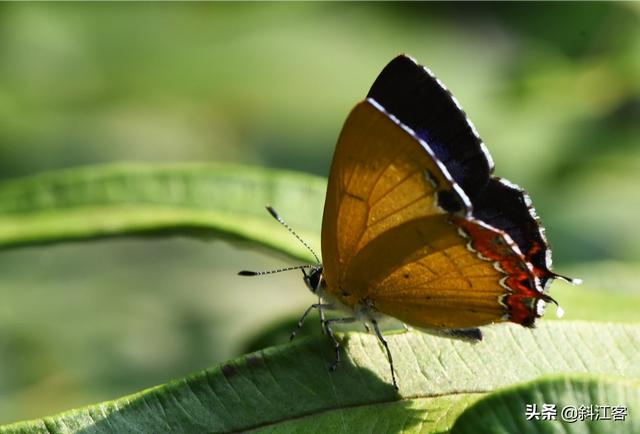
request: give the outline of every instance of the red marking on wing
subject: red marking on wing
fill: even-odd
[[[505,296],[503,300],[508,310],[509,321],[525,326],[532,327],[536,318],[540,316],[536,311],[537,302],[541,299],[546,301],[548,297],[543,293],[537,279],[544,270],[534,268],[523,256],[514,242],[503,232],[473,220],[452,216],[451,220],[466,233],[470,240],[470,247],[486,260],[491,261],[498,265],[505,275],[503,282],[505,289]]]

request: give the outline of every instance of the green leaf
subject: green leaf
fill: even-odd
[[[343,336],[343,362],[335,373],[328,372],[333,357],[331,345],[324,337],[308,339],[250,354],[222,366],[127,397],[40,420],[0,427],[3,433],[68,432],[98,433],[107,432],[235,432],[253,429],[282,432],[306,431],[325,432],[364,430],[375,432],[446,432],[466,406],[496,389],[544,375],[570,372],[623,375],[628,378],[640,378],[640,365],[636,362],[640,341],[640,326],[628,324],[601,324],[578,322],[549,321],[532,330],[513,325],[503,324],[485,328],[485,340],[475,344],[435,337],[419,332],[390,334],[388,339],[398,372],[399,392],[391,386],[389,368],[384,354],[374,336],[352,332]]]
[[[0,183],[0,247],[12,247],[24,245],[88,239],[118,235],[169,234],[203,237],[219,236],[250,240],[297,258],[313,261],[313,257],[269,216],[263,207],[269,203],[312,245],[318,246],[326,180],[314,176],[291,172],[225,164],[148,165],[138,164],[118,164],[52,172]]]
[[[567,434],[589,433],[616,434],[635,434],[640,432],[640,382],[600,376],[565,375],[549,377],[496,391],[480,399],[463,412],[453,426],[452,434],[507,434],[511,433],[534,434],[560,433]],[[541,412],[544,404],[553,404],[554,411],[546,413],[548,420]],[[529,409],[531,420],[527,420],[526,411],[528,404],[536,406]],[[618,420],[615,420],[613,407],[620,408],[615,413]]]

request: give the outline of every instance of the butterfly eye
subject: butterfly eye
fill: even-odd
[[[316,268],[312,268],[308,274],[303,270],[304,275],[303,279],[305,283],[312,293],[316,294],[320,286],[321,279],[322,275],[322,270],[321,266]]]

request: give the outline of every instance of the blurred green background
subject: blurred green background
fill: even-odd
[[[498,174],[527,187],[547,228],[558,272],[582,277],[586,284],[576,290],[560,283],[553,286],[553,296],[570,304],[566,317],[589,319],[589,311],[581,311],[580,294],[595,293],[604,305],[613,293],[640,295],[640,233],[637,229],[640,202],[640,3],[375,4],[299,3],[80,4],[4,3],[0,5],[0,179],[6,179],[61,168],[116,161],[229,161],[299,170],[326,176],[337,135],[350,108],[364,97],[383,65],[403,51],[429,67],[455,93],[493,154]],[[241,268],[272,268],[288,263],[281,258],[217,241],[130,238],[0,251],[0,423],[35,417],[115,397],[176,378],[242,353],[260,333],[297,314],[313,300],[296,272],[247,281],[234,275]],[[599,319],[616,320],[615,310]],[[626,321],[638,306],[627,306]]]

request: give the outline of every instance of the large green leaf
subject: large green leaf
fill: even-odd
[[[398,372],[399,392],[392,387],[386,358],[375,338],[369,335],[355,333],[344,335],[345,361],[335,373],[327,372],[333,357],[331,347],[325,339],[314,338],[248,355],[219,367],[127,397],[40,420],[5,426],[0,431],[5,433],[132,432],[234,432],[256,429],[279,431],[346,432],[363,429],[373,432],[444,432],[451,428],[456,418],[469,404],[495,389],[549,374],[572,372],[622,375],[628,378],[640,378],[640,364],[637,356],[640,345],[640,325],[550,321],[533,330],[505,324],[485,328],[485,340],[475,344],[434,337],[418,332],[392,334],[388,336]]]
[[[577,434],[581,433],[608,434],[637,434],[640,430],[640,382],[599,376],[566,375],[545,378],[496,391],[482,398],[465,410],[457,420],[452,430],[452,434],[508,434],[512,433],[531,434]]]
[[[311,255],[271,218],[264,209],[264,204],[272,204],[303,238],[317,246],[326,182],[321,178],[292,172],[224,164],[155,165],[119,164],[52,172],[0,183],[0,247],[4,247],[131,234],[174,234],[204,237],[225,236],[251,240],[301,259],[312,260]]]

